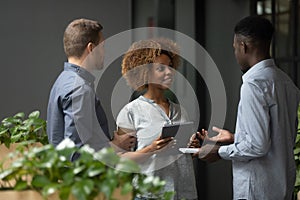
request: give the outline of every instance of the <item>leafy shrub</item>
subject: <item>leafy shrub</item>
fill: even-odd
[[[58,191],[60,199],[67,200],[71,194],[78,200],[83,200],[92,199],[101,193],[108,199],[112,199],[112,194],[116,188],[120,188],[122,194],[130,193],[134,196],[137,194],[145,194],[152,193],[160,199],[166,200],[172,198],[173,192],[168,192],[162,193],[160,192],[165,183],[156,177],[147,176],[140,173],[130,173],[130,171],[138,171],[138,165],[131,160],[119,157],[112,148],[105,148],[97,152],[87,146],[78,149],[71,141],[66,140],[56,148],[49,144],[41,147],[33,147],[27,151],[21,148],[9,156],[15,159],[9,168],[3,169],[1,164],[0,178],[2,181],[1,189],[10,188],[17,190],[23,190],[30,189],[38,191],[45,197]],[[75,152],[80,153],[80,157],[73,162],[69,161],[70,155]],[[136,186],[133,186],[133,180],[136,180]],[[9,184],[12,182],[16,183],[13,185]]]
[[[42,144],[48,144],[48,140],[46,132],[46,121],[40,118],[40,113],[39,111],[35,111],[31,113],[30,113],[27,118],[25,118],[25,114],[22,112],[18,113],[14,116],[3,119],[0,125],[0,144],[5,144],[5,146],[9,148],[11,144],[16,143],[24,142],[24,141],[28,142],[31,141],[38,142]]]
[[[294,152],[294,156],[296,164],[296,174],[295,189],[295,193],[296,195],[299,190],[300,192],[300,123],[298,123],[298,128],[296,138],[296,140]],[[300,121],[300,105],[298,108],[298,118]]]

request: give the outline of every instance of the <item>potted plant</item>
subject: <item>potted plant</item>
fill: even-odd
[[[170,192],[160,193],[165,182],[156,177],[147,176],[139,173],[131,173],[139,171],[136,163],[128,159],[121,158],[115,154],[114,150],[110,148],[105,148],[98,152],[95,152],[87,146],[79,149],[70,140],[66,140],[56,148],[48,143],[46,131],[46,121],[40,118],[40,111],[34,111],[27,116],[22,112],[15,114],[14,116],[5,118],[0,125],[0,152],[1,156],[0,165],[0,199],[40,199],[44,198],[53,199],[70,199],[74,198],[79,200],[92,199],[130,199],[138,193],[142,194],[147,193],[155,194],[161,199],[170,199],[174,192]],[[75,161],[71,163],[68,159],[73,152],[78,152],[82,155]]]
[[[130,199],[137,194],[151,193],[155,195],[160,199],[170,199],[174,192],[169,192],[161,193],[164,182],[155,177],[147,176],[140,173],[132,173],[132,171],[138,171],[138,166],[134,161],[117,156],[112,148],[105,148],[97,152],[87,146],[78,149],[70,140],[66,140],[56,148],[49,144],[39,147],[34,147],[27,150],[19,149],[11,156],[14,160],[10,167],[4,169],[0,172],[1,186],[2,190],[8,189],[21,190],[32,190],[40,192],[44,198],[56,195],[55,199],[59,198],[65,200],[74,198],[78,200],[97,199]],[[68,159],[73,152],[80,152],[80,157],[72,163]],[[13,185],[9,184],[14,181]]]

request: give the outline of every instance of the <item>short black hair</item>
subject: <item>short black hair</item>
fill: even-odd
[[[242,35],[251,39],[258,40],[262,42],[264,41],[269,43],[272,39],[274,31],[274,28],[272,24],[268,19],[258,16],[248,16],[239,21],[236,25],[234,29],[234,33],[237,34]]]

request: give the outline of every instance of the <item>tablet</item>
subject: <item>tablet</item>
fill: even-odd
[[[191,153],[191,154],[199,152],[199,149],[197,148],[179,148],[179,151],[183,153],[187,153],[187,154]]]
[[[163,126],[162,131],[161,138],[174,137],[179,133],[181,133],[185,135],[191,136],[193,133],[193,122],[184,122],[182,123],[170,124]]]

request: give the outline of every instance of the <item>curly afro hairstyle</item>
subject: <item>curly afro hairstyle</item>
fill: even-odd
[[[179,48],[177,47],[176,43],[169,39],[163,38],[153,39],[141,40],[134,43],[131,46],[125,54],[122,61],[122,75],[126,80],[128,85],[134,89],[134,90],[141,91],[148,87],[148,74],[152,63],[154,63],[156,58],[157,57],[163,54],[167,55],[171,60],[171,68],[177,69],[180,62],[179,52]]]

